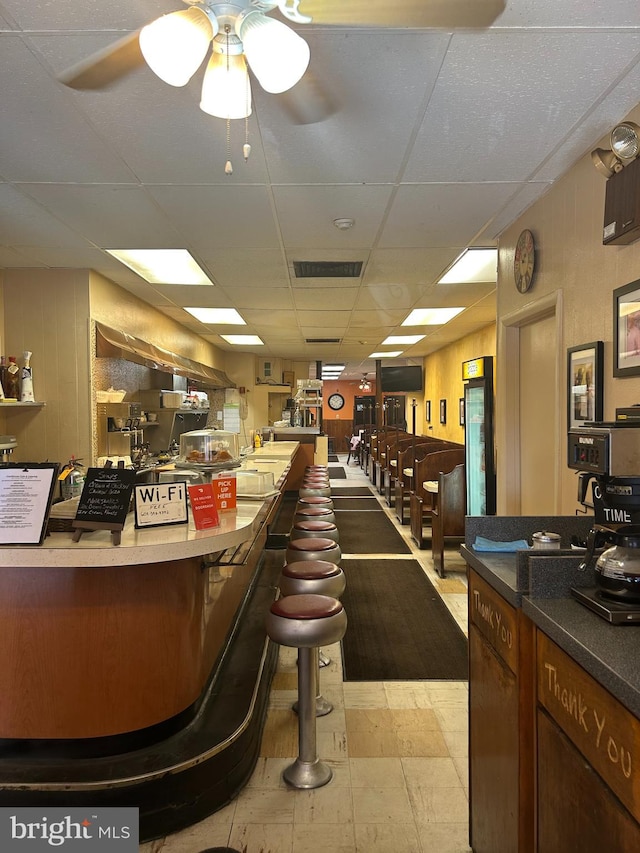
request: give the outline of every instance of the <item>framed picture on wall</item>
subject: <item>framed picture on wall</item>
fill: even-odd
[[[459,425],[464,427],[465,419],[465,402],[464,398],[459,398]]]
[[[613,375],[620,377],[636,375],[640,375],[640,279],[613,291],[613,311],[614,327],[613,331],[614,355]]]
[[[425,418],[426,422],[431,422],[431,401],[426,399],[425,404]]]
[[[601,421],[603,416],[603,361],[604,346],[602,341],[596,341],[569,348],[567,352],[567,398],[568,410],[567,421],[569,429],[583,426],[586,422]]]
[[[446,399],[440,399],[440,424],[446,425]]]

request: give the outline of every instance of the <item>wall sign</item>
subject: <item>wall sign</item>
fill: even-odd
[[[134,490],[135,514],[135,528],[141,528],[172,524],[186,523],[188,521],[187,494],[186,483],[182,482],[171,483],[135,485]]]

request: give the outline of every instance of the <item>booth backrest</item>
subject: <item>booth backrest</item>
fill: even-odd
[[[465,458],[464,447],[460,446],[455,448],[429,453],[415,463],[414,470],[414,493],[420,497],[427,504],[433,504],[433,495],[422,487],[425,481],[438,481],[440,473],[447,473],[453,470],[458,464],[464,464]]]

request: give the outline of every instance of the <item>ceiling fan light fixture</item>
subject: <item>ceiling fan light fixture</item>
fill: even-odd
[[[251,115],[251,96],[250,83],[244,55],[229,55],[214,52],[209,60],[203,81],[201,96],[200,107],[207,114],[224,119],[243,119]]]
[[[217,20],[213,17],[213,22],[205,12],[195,7],[162,16],[141,29],[139,37],[140,49],[147,64],[155,74],[167,84],[178,87],[186,85],[203,62],[212,39],[217,33]]]
[[[640,155],[640,127],[633,122],[623,122],[612,129],[610,136],[610,143],[613,153],[618,157],[624,160],[632,160],[636,158]]]
[[[274,94],[281,93],[291,88],[301,79],[309,64],[310,52],[308,44],[288,26],[255,10],[240,13],[236,22],[236,33],[242,42],[247,60],[253,72],[264,90]]]

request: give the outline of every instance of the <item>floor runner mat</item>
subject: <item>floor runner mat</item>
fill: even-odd
[[[348,626],[342,643],[344,681],[437,680],[466,680],[468,676],[467,639],[416,560],[361,560],[342,559],[341,564],[346,576],[346,589],[341,599],[347,612]]]

